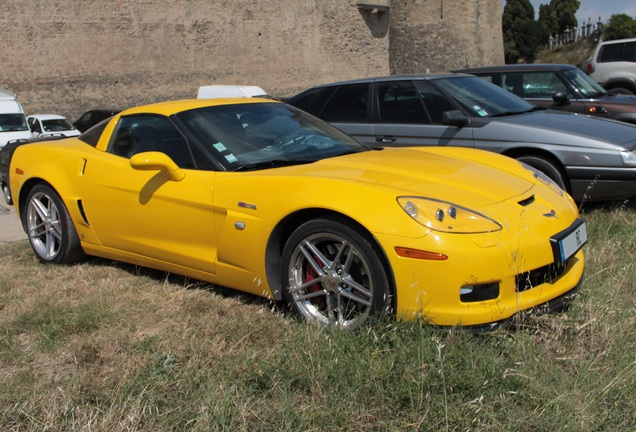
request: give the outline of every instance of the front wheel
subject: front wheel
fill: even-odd
[[[558,166],[553,162],[545,157],[533,155],[528,155],[526,156],[521,156],[516,158],[518,161],[526,164],[542,172],[555,182],[560,188],[569,193],[569,183],[566,176]]]
[[[53,189],[46,185],[41,184],[35,186],[28,195],[26,210],[23,214],[29,240],[33,250],[39,260],[45,263],[69,263],[79,260],[84,256],[77,233],[69,214],[61,199]]]
[[[283,281],[287,281],[283,293],[286,301],[293,310],[309,322],[322,326],[338,327],[350,330],[360,327],[370,316],[390,315],[392,311],[392,295],[382,258],[377,250],[367,238],[359,233],[351,222],[329,219],[317,219],[306,222],[293,232],[286,244],[283,253]]]

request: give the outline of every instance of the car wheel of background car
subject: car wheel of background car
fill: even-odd
[[[287,242],[283,252],[283,281],[287,281],[283,292],[285,300],[294,311],[310,322],[322,326],[329,326],[351,329],[357,328],[371,316],[380,316],[392,313],[392,296],[382,259],[377,249],[346,220],[328,219],[317,219],[306,222],[294,231]]]
[[[634,95],[634,92],[630,89],[623,87],[613,87],[615,88],[608,89],[608,93],[613,95],[616,94],[630,95]]]
[[[7,185],[2,185],[3,193],[6,204],[11,205],[13,204],[12,198],[9,186]]]
[[[569,182],[566,176],[560,168],[555,163],[543,156],[531,155],[521,156],[515,158],[520,162],[522,162],[542,172],[555,182],[562,189],[567,192],[569,192]]]
[[[66,208],[57,193],[48,186],[41,184],[35,186],[28,195],[26,212],[22,213],[26,223],[29,240],[34,251],[39,260],[45,263],[69,263],[79,260],[84,256],[76,230]]]

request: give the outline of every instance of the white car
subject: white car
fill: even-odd
[[[636,94],[636,38],[605,41],[598,44],[591,57],[586,63],[586,68],[585,72],[595,81],[605,88],[611,94],[623,94],[632,95]]]
[[[56,136],[60,136],[69,137],[78,136],[82,133],[77,129],[63,116],[54,114],[35,114],[27,117],[27,122],[30,130],[33,137]]]

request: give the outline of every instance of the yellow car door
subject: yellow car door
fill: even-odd
[[[128,253],[210,273],[215,273],[216,247],[212,198],[215,172],[187,168],[193,163],[187,159],[189,154],[185,140],[165,117],[145,115],[121,118],[113,133],[107,152],[94,154],[86,161],[82,181],[82,203],[85,216],[102,246],[121,253]],[[157,155],[153,152],[167,153],[181,162],[183,178],[175,180],[164,170],[145,167],[141,169],[134,169],[131,157],[137,154],[142,158],[146,155]],[[179,149],[181,156],[166,149],[169,145]],[[155,141],[145,140],[150,134]]]

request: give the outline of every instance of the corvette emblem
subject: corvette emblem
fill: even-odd
[[[554,209],[553,208],[550,212],[542,214],[544,215],[542,216],[549,217],[558,218]]]
[[[243,202],[238,202],[238,206],[242,208],[246,208],[248,209],[255,210],[257,209],[256,205],[251,204]]]

